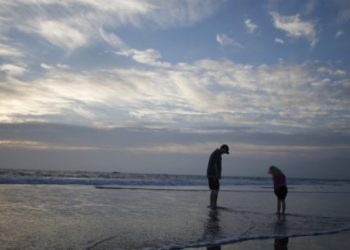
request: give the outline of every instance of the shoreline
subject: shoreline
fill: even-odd
[[[272,249],[279,250],[291,250],[304,249],[317,250],[340,249],[347,249],[350,244],[350,228],[340,232],[332,232],[323,234],[302,236],[279,237],[271,238],[261,238],[244,240],[233,243],[225,243],[217,245],[210,245],[203,247],[184,248],[187,250],[268,250]]]

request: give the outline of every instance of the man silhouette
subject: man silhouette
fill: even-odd
[[[213,209],[217,209],[217,203],[218,195],[220,187],[221,172],[222,166],[221,164],[222,160],[222,154],[229,154],[229,147],[225,144],[224,144],[219,148],[221,149],[216,149],[210,156],[208,164],[207,173],[208,182],[210,190],[211,190],[210,199],[210,203],[209,207]]]

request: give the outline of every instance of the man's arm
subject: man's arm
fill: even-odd
[[[217,164],[216,168],[217,174],[217,178],[220,179],[221,179],[222,162],[221,158],[220,156],[217,160],[216,164]]]
[[[221,179],[221,161],[218,159],[219,160],[215,162],[214,165],[215,172],[215,176],[217,179]]]

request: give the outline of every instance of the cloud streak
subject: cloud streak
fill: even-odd
[[[313,154],[317,154],[322,152],[328,154],[333,153],[339,151],[346,151],[350,149],[350,145],[324,146],[318,146],[296,145],[261,145],[255,144],[239,143],[232,141],[225,142],[230,146],[230,150],[234,156],[254,155],[257,156],[269,156],[271,157],[277,154],[280,155],[286,155],[286,156],[294,154],[294,155],[298,154],[304,155]],[[164,153],[177,154],[191,154],[189,155],[197,154],[201,155],[206,154],[218,146],[218,144],[215,140],[211,142],[202,143],[184,144],[165,144],[153,146],[141,147],[131,147],[126,149],[132,152]]]
[[[279,38],[275,38],[274,42],[276,43],[283,44],[284,44],[284,40]]]
[[[38,141],[13,140],[0,140],[0,148],[2,149],[6,148],[11,149],[21,149],[38,150],[43,151],[47,150],[64,151],[88,151],[97,150],[97,148],[92,147],[74,146],[60,145],[54,144],[50,144]]]
[[[288,36],[294,38],[305,38],[309,41],[311,46],[315,46],[317,44],[318,40],[317,36],[316,29],[314,22],[308,21],[304,21],[300,19],[300,15],[290,16],[283,16],[276,12],[269,12],[272,17],[275,28],[279,29],[287,33]]]
[[[0,14],[3,18],[0,21],[0,34],[6,38],[11,31],[23,32],[29,35],[36,34],[50,43],[63,49],[70,51],[86,46],[100,39],[111,43],[118,44],[122,43],[117,34],[109,35],[103,30],[106,28],[118,28],[126,25],[130,25],[138,28],[151,23],[163,28],[182,25],[184,26],[193,24],[211,15],[215,10],[218,4],[216,1],[206,0],[205,2],[196,0],[192,1],[155,1],[151,0],[145,1],[138,0],[126,1],[107,1],[83,0],[73,1],[69,0],[64,2],[56,0],[48,1],[23,1],[19,0],[14,2],[1,1],[1,7]],[[19,55],[18,51],[14,49],[6,51],[12,55]],[[9,45],[5,44],[1,46],[6,49]],[[5,50],[0,47],[0,53]]]
[[[350,105],[348,95],[350,80],[345,70],[317,64],[293,65],[283,64],[254,66],[246,64],[240,64],[227,60],[200,60],[193,63],[182,63],[174,64],[160,61],[161,56],[158,51],[150,49],[145,51],[129,50],[120,53],[140,64],[132,68],[116,68],[112,69],[76,72],[70,69],[56,66],[43,66],[47,72],[44,76],[28,81],[21,80],[15,69],[0,84],[3,93],[0,100],[0,117],[2,122],[11,121],[28,121],[35,119],[50,121],[60,120],[60,116],[73,124],[82,121],[97,125],[108,124],[120,125],[134,122],[155,123],[171,126],[196,126],[202,124],[209,126],[241,126],[287,128],[302,128],[315,129],[328,128],[334,130],[350,130],[347,126],[349,117],[343,116]]]
[[[11,45],[6,45],[8,44],[2,43],[0,41],[0,56],[5,57],[23,57],[24,55],[24,53],[19,49]]]
[[[349,150],[350,146],[349,136],[344,136],[340,139],[340,135],[336,134],[324,136],[320,133],[311,135],[299,134],[286,134],[273,132],[269,133],[253,132],[246,129],[230,129],[224,132],[211,129],[199,132],[195,130],[184,131],[176,129],[153,129],[137,127],[133,128],[103,128],[41,123],[24,123],[20,124],[0,124],[0,148],[18,148],[36,150],[93,151],[98,151],[139,153],[150,152],[160,154],[160,153],[181,154],[206,154],[218,146],[220,141],[224,142],[230,145],[231,151],[235,156],[243,155],[290,154],[302,154],[304,155],[322,152],[327,153],[331,153]]]
[[[226,34],[217,34],[216,37],[216,41],[222,46],[232,46],[240,48],[243,48],[243,45],[242,45]]]
[[[2,64],[4,65],[0,65],[0,72],[4,72],[6,75],[11,76],[20,76],[26,72],[26,68],[24,67],[12,64]]]

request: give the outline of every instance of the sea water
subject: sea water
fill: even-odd
[[[201,247],[231,243],[252,239],[279,238],[334,233],[350,229],[350,180],[321,180],[288,178],[287,215],[282,217],[274,214],[276,209],[276,199],[273,193],[271,178],[230,177],[222,179],[222,189],[219,195],[219,209],[213,210],[208,208],[209,194],[205,176],[154,175],[111,173],[13,170],[0,170],[0,244],[2,249],[180,249],[190,247]]]

